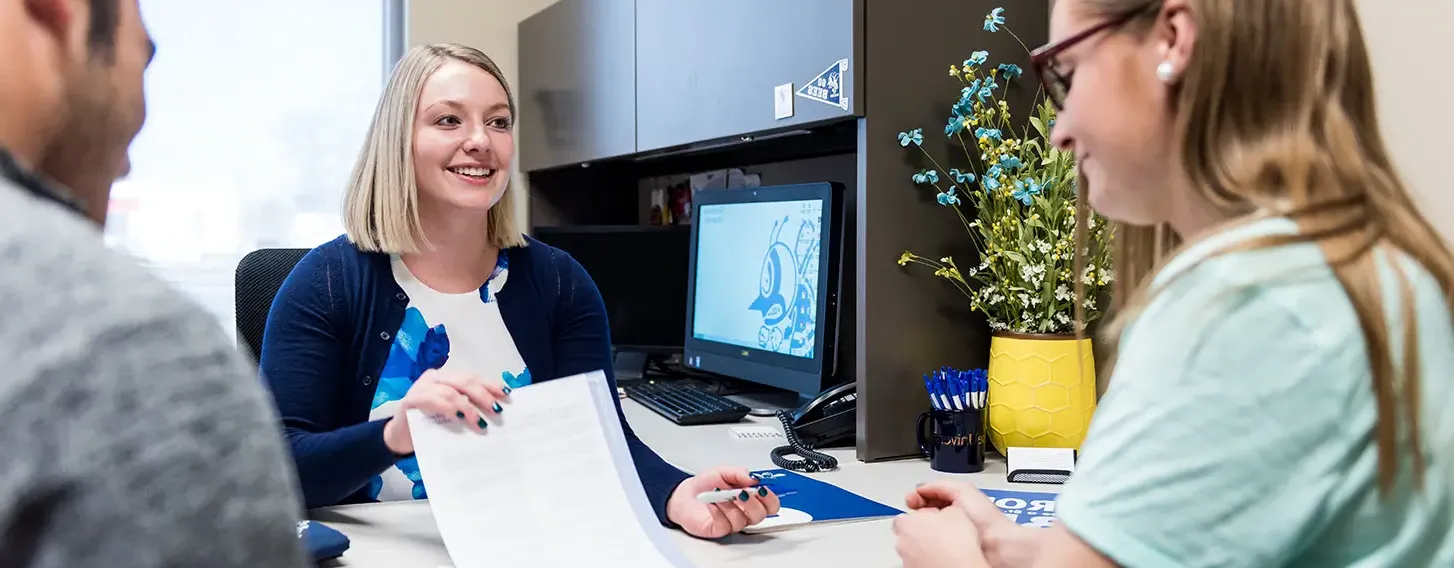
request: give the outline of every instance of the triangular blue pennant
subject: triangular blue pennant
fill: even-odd
[[[849,107],[849,98],[843,89],[848,69],[848,59],[841,59],[815,77],[796,92],[797,96],[834,106],[846,111]]]

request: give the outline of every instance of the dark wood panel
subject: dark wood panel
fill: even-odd
[[[635,28],[635,2],[615,0],[561,0],[519,24],[520,83],[518,87],[520,167],[527,171],[630,154],[636,152],[636,109],[634,72]]]
[[[855,71],[853,9],[861,0],[637,0],[637,91],[638,151],[650,151],[706,140],[853,116],[856,111],[853,96],[849,96],[847,110],[794,95],[795,116],[779,120],[774,118],[774,86],[792,82],[795,91],[841,60],[849,60],[843,82],[843,93],[853,93],[858,79]]]
[[[932,193],[912,185],[909,176],[930,164],[897,143],[896,133],[922,126],[927,149],[940,159],[960,150],[945,143],[941,132],[960,90],[947,72],[949,64],[963,61],[975,50],[990,50],[992,61],[1017,63],[1028,72],[1008,89],[1008,101],[1016,115],[1022,117],[1035,91],[1026,53],[1010,34],[981,32],[979,25],[991,9],[1006,4],[1000,0],[959,0],[951,2],[897,2],[869,0],[865,9],[864,116],[859,125],[858,255],[857,260],[859,421],[857,451],[860,460],[871,461],[919,455],[913,428],[916,416],[929,408],[920,376],[943,365],[967,368],[987,365],[989,331],[982,318],[970,312],[967,299],[943,281],[922,270],[906,270],[894,262],[905,249],[928,255],[953,254],[963,265],[976,256],[960,222],[933,205]],[[1024,0],[1007,5],[1011,26],[1032,49],[1048,36],[1048,1]]]

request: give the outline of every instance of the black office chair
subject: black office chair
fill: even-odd
[[[235,318],[240,349],[257,361],[260,355],[260,347],[271,305],[283,282],[309,249],[278,248],[274,249],[261,249],[248,254],[239,261],[235,274]]]

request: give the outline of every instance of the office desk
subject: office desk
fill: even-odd
[[[699,567],[709,568],[744,560],[754,566],[773,564],[790,566],[845,565],[859,567],[899,566],[889,519],[848,524],[803,528],[762,535],[736,535],[716,542],[696,539],[680,531],[671,531],[684,554]],[[343,532],[351,539],[351,548],[340,561],[325,566],[371,568],[438,567],[451,565],[426,502],[397,502],[334,507],[312,511],[310,517]],[[753,469],[774,469],[768,453],[780,440],[738,441],[731,436],[730,425],[679,427],[629,399],[621,401],[628,421],[641,439],[665,459],[686,470],[695,472],[716,465],[738,465]],[[812,476],[888,505],[903,508],[903,496],[918,483],[941,478],[960,478],[984,488],[1055,492],[1058,486],[1005,483],[1005,464],[999,460],[992,461],[984,473],[965,475],[943,474],[931,470],[923,458],[870,464],[857,461],[852,447],[827,451],[838,459],[840,469]],[[747,418],[751,425],[780,426],[775,418]]]

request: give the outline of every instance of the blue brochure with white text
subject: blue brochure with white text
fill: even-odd
[[[743,532],[758,533],[816,524],[864,521],[895,516],[903,511],[866,498],[833,485],[784,469],[753,471],[751,475],[777,495],[781,505],[778,514],[768,517],[758,524],[747,527]]]
[[[1051,493],[980,489],[1004,514],[1007,518],[1019,525],[1046,528],[1052,526],[1055,516],[1056,494]]]

